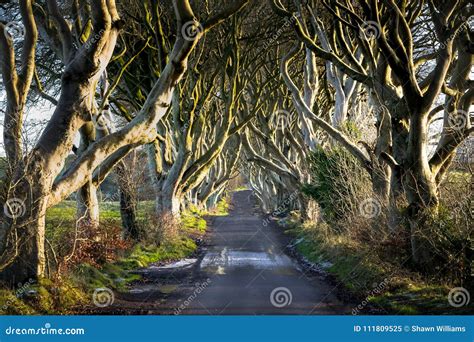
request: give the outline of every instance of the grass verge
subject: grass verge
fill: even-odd
[[[352,292],[352,297],[357,298],[358,302],[354,307],[352,314],[365,314],[369,313],[402,315],[431,314],[473,314],[474,308],[472,304],[460,307],[453,307],[448,300],[448,296],[453,286],[431,279],[426,279],[416,272],[407,270],[403,265],[403,257],[389,261],[385,256],[381,255],[374,246],[341,234],[328,233],[329,229],[325,229],[322,225],[306,224],[301,224],[290,218],[284,224],[286,233],[291,234],[295,239],[296,243],[295,247],[298,252],[311,262],[320,265],[325,265],[325,270],[335,278],[348,291]]]
[[[17,284],[17,290],[0,288],[0,313],[11,315],[56,314],[70,314],[80,311],[80,307],[92,305],[92,293],[98,288],[106,288],[116,291],[126,291],[129,284],[140,279],[140,275],[129,272],[144,267],[153,263],[175,261],[192,255],[198,247],[196,242],[203,236],[206,230],[206,221],[202,218],[206,213],[193,208],[182,214],[178,235],[173,238],[158,245],[151,243],[139,243],[122,252],[112,261],[92,265],[86,262],[80,263],[64,272],[58,272],[53,279],[42,279],[38,282],[29,281],[24,284]],[[52,240],[58,240],[73,229],[75,212],[74,202],[65,202],[49,210],[47,220],[47,236]],[[110,224],[114,225],[120,224],[120,215],[118,211],[118,205],[114,203],[105,203],[101,211],[101,217]],[[146,207],[139,211],[139,220],[146,220]]]

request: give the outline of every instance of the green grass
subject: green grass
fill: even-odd
[[[391,312],[398,314],[424,314],[428,313],[433,314],[465,314],[472,313],[472,307],[468,307],[456,308],[450,307],[447,301],[447,297],[450,290],[448,286],[438,285],[431,285],[420,283],[414,284],[406,281],[395,288],[387,291],[383,295],[371,298],[371,302],[381,307],[387,308]]]
[[[182,214],[181,223],[178,236],[159,245],[151,244],[146,245],[139,243],[123,253],[115,261],[96,266],[83,262],[53,281],[46,279],[41,280],[38,284],[28,284],[19,292],[7,289],[0,289],[0,314],[66,314],[75,312],[84,305],[90,305],[92,292],[98,288],[108,288],[118,291],[126,291],[131,283],[140,279],[140,275],[130,272],[157,262],[168,262],[181,259],[192,255],[197,249],[195,239],[202,236],[206,230],[206,222],[202,217],[205,213],[194,207]],[[65,201],[48,210],[46,223],[47,229],[47,237],[52,241],[61,241],[61,237],[70,232],[75,223],[76,205],[74,201]],[[100,207],[101,222],[111,223],[120,226],[120,217],[119,204],[115,202],[101,202]],[[139,203],[137,220],[144,222],[147,218],[147,214],[153,211],[153,202],[149,201]],[[33,291],[35,295],[27,296],[27,291]]]
[[[226,197],[225,197],[218,202],[215,208],[214,208],[207,213],[207,215],[212,216],[226,216],[230,213],[228,212],[229,208],[229,199]]]
[[[362,298],[368,297],[368,301],[376,308],[381,308],[391,314],[472,314],[474,308],[471,300],[471,305],[460,308],[455,308],[449,305],[447,297],[451,287],[445,284],[427,281],[418,274],[407,270],[395,262],[391,263],[383,260],[374,252],[373,246],[354,241],[342,235],[323,235],[316,227],[309,225],[301,225],[290,221],[286,231],[300,241],[297,245],[297,251],[312,262],[320,264],[327,261],[332,265],[326,269],[332,275],[357,297]],[[378,287],[382,288],[379,294],[372,291]]]
[[[92,290],[96,288],[105,287],[121,291],[125,291],[129,284],[140,279],[139,274],[130,273],[130,271],[146,267],[153,263],[170,261],[182,259],[194,253],[197,248],[196,243],[191,238],[183,236],[176,240],[159,246],[152,245],[146,246],[139,244],[135,245],[131,250],[127,252],[127,255],[112,263],[108,263],[99,268],[86,264],[79,265],[72,275],[76,283],[80,284],[83,288]]]
[[[76,201],[68,200],[62,202],[55,206],[47,210],[46,221],[47,226],[61,225],[74,222],[76,214]],[[121,218],[120,215],[120,202],[100,202],[99,206],[100,208],[100,219],[107,221],[120,223]],[[154,201],[142,201],[138,203],[137,213],[137,221],[142,221],[146,219],[148,213],[152,212],[154,205]]]
[[[66,314],[75,311],[78,306],[87,303],[88,296],[85,290],[81,287],[74,283],[72,279],[61,278],[54,281],[47,279],[42,279],[36,284],[26,285],[15,291],[7,289],[0,289],[0,314],[17,315],[54,314]]]

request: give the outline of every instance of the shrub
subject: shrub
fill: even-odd
[[[303,192],[307,195],[315,199],[320,207],[324,220],[336,226],[340,220],[359,214],[359,204],[361,200],[373,195],[366,195],[371,192],[371,183],[365,170],[361,167],[356,159],[343,148],[337,146],[327,150],[320,147],[313,152],[309,160],[312,179],[312,183],[308,184],[303,187]]]
[[[122,231],[120,226],[110,222],[104,221],[98,225],[78,224],[74,227],[68,226],[59,227],[55,230],[46,231],[49,239],[48,260],[51,268],[49,273],[54,273],[55,270],[61,273],[81,263],[88,263],[96,266],[108,262],[116,260],[120,253],[130,247],[130,242],[122,239]]]

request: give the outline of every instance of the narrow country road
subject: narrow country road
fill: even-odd
[[[284,253],[285,247],[289,241],[280,228],[272,224],[265,226],[262,218],[258,213],[251,191],[234,192],[232,203],[233,207],[228,216],[212,217],[206,240],[199,256],[168,265],[152,266],[139,271],[143,276],[143,281],[134,285],[128,293],[120,293],[116,297],[113,305],[105,309],[103,313],[156,314],[208,314],[212,315],[237,314],[341,314],[348,313],[350,308],[339,301],[334,294],[334,286],[327,283],[323,276],[311,272],[305,273],[297,262]]]

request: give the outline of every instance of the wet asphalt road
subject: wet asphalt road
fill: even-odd
[[[154,266],[139,271],[143,276],[143,281],[134,285],[128,293],[117,294],[113,305],[105,309],[103,313],[156,314],[193,314],[216,315],[243,314],[248,315],[271,314],[347,314],[351,309],[336,298],[334,287],[325,280],[324,275],[303,271],[296,261],[285,254],[285,247],[289,240],[274,223],[264,226],[262,217],[256,212],[254,199],[250,191],[240,191],[233,194],[233,208],[228,216],[212,217],[206,240],[199,256],[170,265]]]

